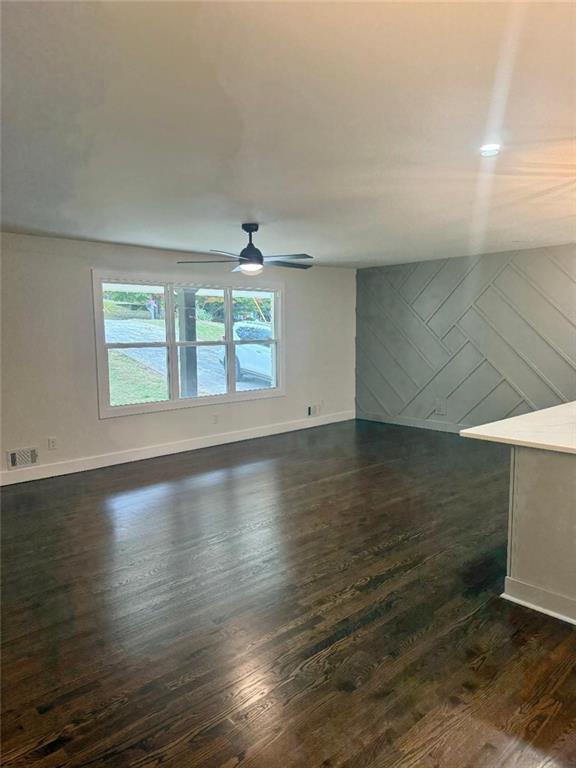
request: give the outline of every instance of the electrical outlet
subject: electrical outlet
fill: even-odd
[[[315,416],[319,415],[320,411],[320,405],[316,404],[312,404],[314,405],[309,405],[307,410],[308,416]]]
[[[57,441],[56,437],[48,437],[47,440],[47,446],[48,450],[56,450],[57,446]]]
[[[216,425],[219,423],[219,414],[213,414],[212,418],[212,422],[215,426]]]
[[[447,416],[447,402],[446,398],[437,398],[435,406],[435,414],[441,416]]]

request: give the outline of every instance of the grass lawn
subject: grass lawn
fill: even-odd
[[[212,321],[198,320],[196,324],[197,326],[197,334],[198,340],[207,341],[221,341],[224,334],[224,324]]]
[[[204,320],[196,320],[196,333],[198,341],[221,341],[224,334],[224,323]],[[139,321],[142,322],[162,326],[164,325],[164,320],[157,320],[148,319]]]
[[[151,369],[118,350],[111,350],[109,357],[110,401],[112,406],[126,405],[140,403],[164,401],[168,399],[167,381],[161,374]]]

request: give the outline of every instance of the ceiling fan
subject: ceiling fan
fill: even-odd
[[[259,223],[242,223],[242,229],[249,235],[249,241],[246,247],[238,254],[213,249],[209,252],[227,256],[226,260],[195,260],[179,261],[178,264],[227,263],[234,261],[240,262],[233,271],[240,271],[246,274],[255,275],[262,272],[264,265],[283,267],[297,269],[308,269],[313,265],[307,264],[293,263],[293,260],[312,259],[308,254],[285,254],[264,257],[262,253],[252,242],[252,235],[259,230]]]

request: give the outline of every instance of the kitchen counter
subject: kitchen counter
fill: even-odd
[[[503,598],[576,625],[576,403],[573,402],[460,431],[462,437],[511,444],[511,470],[509,516],[508,561]]]
[[[546,450],[576,454],[576,401],[472,428],[460,431],[460,436]]]

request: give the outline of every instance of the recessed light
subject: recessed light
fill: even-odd
[[[490,143],[480,146],[480,152],[481,156],[486,157],[490,157],[495,156],[499,154],[501,149],[501,145],[497,143]]]

